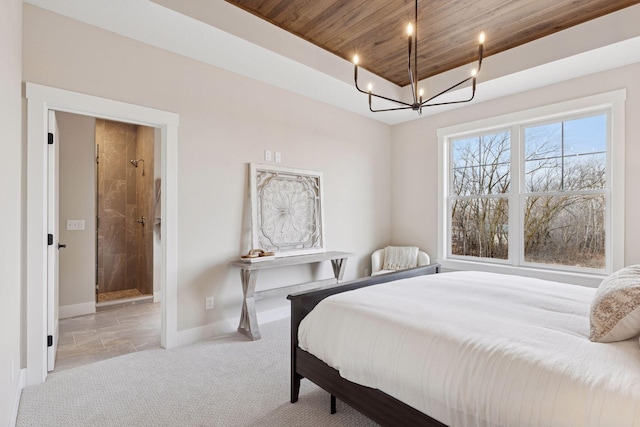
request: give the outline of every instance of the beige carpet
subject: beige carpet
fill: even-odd
[[[171,350],[150,350],[119,357],[50,375],[44,384],[23,389],[16,426],[296,426],[371,426],[375,424],[339,400],[337,415],[329,414],[329,395],[305,379],[302,383],[300,399],[296,404],[289,403],[289,319],[261,325],[262,340],[252,342],[238,334],[223,339],[211,340]]]

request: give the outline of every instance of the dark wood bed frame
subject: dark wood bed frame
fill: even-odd
[[[446,426],[438,421],[398,400],[378,390],[353,383],[341,377],[338,371],[332,368],[316,357],[298,347],[298,326],[302,319],[322,300],[328,296],[364,287],[406,278],[438,273],[440,269],[440,264],[432,264],[427,266],[364,278],[345,283],[334,287],[294,294],[287,296],[291,303],[291,403],[297,402],[299,394],[301,379],[306,378],[328,392],[331,397],[331,413],[336,413],[336,398],[346,403],[366,416],[384,426]]]

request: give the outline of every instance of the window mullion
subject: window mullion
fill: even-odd
[[[447,258],[452,258],[453,255],[452,250],[452,238],[453,222],[452,218],[453,206],[453,200],[454,192],[452,188],[454,184],[454,176],[453,143],[453,139],[446,139],[446,143],[444,151],[445,155],[443,160],[446,165],[446,182],[444,188],[446,200],[445,214],[446,222],[446,227],[448,231],[444,237],[444,241],[442,242],[444,246],[441,250],[445,253]]]
[[[521,243],[523,234],[521,223],[522,211],[521,186],[521,175],[524,168],[522,167],[523,161],[523,157],[521,147],[521,133],[519,125],[513,125],[510,130],[511,134],[510,158],[511,164],[511,177],[509,201],[509,231],[508,235],[509,241],[508,259],[510,263],[517,266],[521,264],[521,257],[523,252]]]

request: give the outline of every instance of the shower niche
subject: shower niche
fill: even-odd
[[[98,119],[96,119],[96,204],[97,208],[96,251],[96,301],[98,305],[131,300],[153,299],[153,263],[155,200],[154,155],[154,128]]]

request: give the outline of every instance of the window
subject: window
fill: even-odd
[[[509,200],[511,167],[510,162],[511,137],[509,131],[500,131],[494,133],[451,140],[451,185],[449,189],[451,251],[452,255],[472,256],[481,258],[508,259]]]
[[[524,179],[522,192],[523,200],[523,241],[525,262],[590,268],[605,270],[605,221],[608,187],[606,182],[607,156],[607,131],[608,113],[593,116],[524,127]]]
[[[600,105],[571,112],[562,111],[560,106],[553,106],[556,114],[541,114],[540,109],[489,120],[493,126],[487,126],[486,121],[440,130],[442,193],[439,201],[441,234],[438,260],[447,268],[447,263],[472,262],[500,266],[586,273],[604,274],[623,261],[621,257],[623,242],[613,246],[612,239],[614,218],[625,213],[614,214],[614,205],[623,212],[623,190],[613,197],[612,172],[618,174],[617,184],[624,179],[624,155],[613,156],[613,105]],[[622,171],[615,172],[622,162]],[[615,234],[620,235],[620,224]]]

